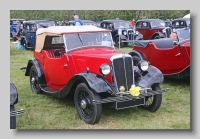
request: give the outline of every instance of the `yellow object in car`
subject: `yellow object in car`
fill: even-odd
[[[140,91],[140,87],[137,87],[134,85],[133,84],[129,90],[131,95],[134,96],[139,96],[140,94],[139,89]]]

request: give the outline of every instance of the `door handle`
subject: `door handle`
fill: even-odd
[[[65,64],[61,67],[65,68],[69,65]]]
[[[180,56],[182,54],[179,53],[174,56]]]

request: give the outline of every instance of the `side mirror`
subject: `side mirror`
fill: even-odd
[[[58,49],[57,48],[54,52],[55,57],[56,56],[60,56],[61,54],[60,50]]]

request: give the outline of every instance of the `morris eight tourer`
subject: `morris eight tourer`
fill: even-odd
[[[46,93],[62,99],[70,93],[74,93],[74,101],[76,109],[80,119],[89,124],[94,124],[99,121],[102,113],[102,103],[112,103],[115,109],[120,109],[138,106],[140,106],[152,112],[158,111],[162,101],[162,94],[168,91],[168,88],[162,90],[159,85],[163,82],[164,78],[161,72],[156,67],[149,65],[147,61],[143,60],[139,62],[138,66],[133,66],[133,63],[131,55],[116,51],[112,39],[111,30],[104,29],[93,26],[54,26],[43,29],[38,29],[37,34],[36,43],[33,56],[28,62],[27,66],[20,68],[25,71],[25,76],[30,76],[30,85],[32,92],[37,94]]]
[[[150,64],[156,67],[162,72],[165,77],[175,78],[179,79],[186,78],[190,77],[190,29],[188,28],[185,28],[181,29],[174,29],[175,33],[177,38],[164,38],[156,40],[147,40],[135,41],[134,44],[133,51],[129,53],[133,56],[134,65],[138,65],[136,64],[141,60],[147,60],[151,63]]]

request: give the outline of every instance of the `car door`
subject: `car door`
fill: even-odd
[[[71,73],[68,64],[68,62],[64,47],[63,47],[63,49],[58,48],[61,53],[61,56],[55,56],[54,52],[56,49],[47,50],[46,56],[44,56],[43,60],[44,70],[46,75],[45,75],[47,79],[50,82],[46,83],[50,86],[54,86],[56,89],[56,87],[60,88],[61,86],[63,87],[68,82],[71,77]],[[53,37],[51,42],[54,46],[54,44],[58,45],[63,44],[63,46],[64,46],[63,38],[61,37]]]
[[[27,26],[27,30],[25,34],[25,35],[27,42],[28,47],[33,48],[35,46],[36,36],[36,32],[37,28],[35,24],[33,23],[29,24],[27,24],[26,28]]]
[[[139,21],[141,22],[137,22],[136,25],[136,30],[140,32],[143,36],[144,41],[145,40],[149,39],[149,35],[150,36],[148,32],[149,28],[148,27],[148,23],[147,22]]]

